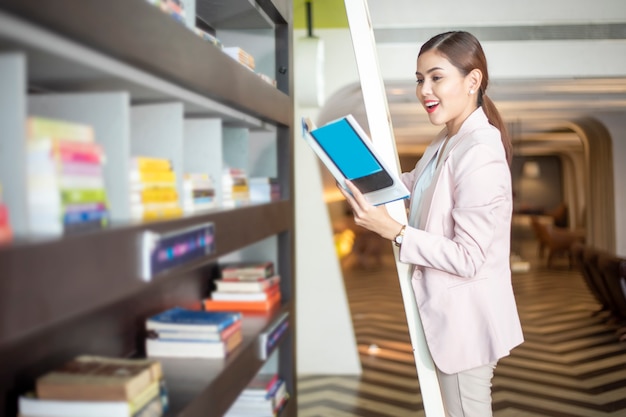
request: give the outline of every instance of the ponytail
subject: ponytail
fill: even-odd
[[[505,124],[504,123],[499,112],[494,103],[486,94],[483,94],[481,88],[479,96],[479,105],[481,105],[490,123],[500,131],[502,143],[504,148],[507,161],[510,167],[512,162],[512,142]]]

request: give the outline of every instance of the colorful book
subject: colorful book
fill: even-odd
[[[170,184],[174,184],[176,179],[175,173],[172,171],[143,171],[131,170],[129,177],[130,181],[149,184],[158,183]]]
[[[130,167],[132,171],[142,172],[167,171],[172,171],[172,165],[170,160],[162,158],[157,158],[141,156],[131,157],[130,163]]]
[[[193,331],[220,332],[235,322],[241,319],[241,314],[229,312],[211,312],[199,310],[192,310],[179,307],[175,307],[151,317],[146,321],[146,329],[158,331],[163,330]]]
[[[280,287],[277,285],[273,285],[275,286],[270,287],[265,290],[257,292],[238,292],[216,291],[211,292],[211,299],[218,301],[263,301],[268,300],[274,297],[276,293],[280,291]]]
[[[106,193],[104,189],[100,188],[96,188],[92,189],[60,189],[61,200],[64,205],[78,204],[97,203],[102,203],[106,201]]]
[[[36,394],[39,399],[62,400],[117,401],[128,401],[136,397],[152,383],[163,378],[161,364],[157,361],[142,359],[135,359],[113,358],[97,356],[78,356],[36,380]]]
[[[223,358],[240,345],[243,340],[243,333],[239,329],[223,341],[182,340],[152,339],[146,339],[146,352],[149,357],[175,357],[198,358]]]
[[[18,417],[159,417],[163,415],[164,405],[161,392],[162,388],[162,381],[155,381],[136,397],[129,401],[101,401],[55,400],[39,399],[33,395],[21,396],[18,403],[20,413]]]
[[[271,311],[280,305],[281,295],[280,291],[275,293],[272,297],[266,300],[258,301],[229,301],[215,300],[208,298],[203,300],[203,305],[205,310],[214,312],[218,311],[225,312],[256,313],[263,313]]]
[[[95,136],[93,126],[66,121],[35,116],[27,117],[26,126],[26,134],[27,138],[32,139],[54,138],[61,139],[70,139],[83,142],[93,142]]]
[[[161,330],[149,330],[147,338],[154,339],[177,341],[189,341],[193,340],[211,342],[211,341],[215,342],[227,340],[230,336],[241,329],[242,325],[242,320],[238,320],[220,332],[210,331],[191,331],[167,330],[169,329]]]
[[[274,264],[270,261],[262,261],[260,262],[239,262],[223,264],[220,266],[222,280],[234,279],[241,280],[258,280],[267,278],[274,275]]]
[[[150,188],[142,190],[134,191],[131,195],[131,204],[136,203],[151,203],[174,202],[178,202],[178,194],[175,187],[163,187],[159,188]]]
[[[264,291],[271,287],[279,284],[280,280],[280,275],[275,275],[268,278],[264,278],[257,281],[249,281],[227,280],[218,279],[214,281],[216,286],[216,291],[227,292],[255,292]]]

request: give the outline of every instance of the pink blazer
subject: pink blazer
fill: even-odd
[[[463,124],[457,135],[451,138],[442,155],[431,184],[424,192],[420,224],[407,227],[400,251],[400,261],[412,264],[412,285],[429,349],[436,366],[445,373],[455,373],[493,362],[509,354],[510,350],[524,341],[511,283],[510,258],[510,233],[512,209],[511,177],[499,131],[489,123],[482,108],[478,108]],[[402,179],[410,190],[445,136],[445,130],[427,149],[413,171],[402,175]]]

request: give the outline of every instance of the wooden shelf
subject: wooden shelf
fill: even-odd
[[[171,408],[167,416],[174,416],[181,415],[183,411],[192,415],[205,415],[208,409],[212,415],[223,415],[237,397],[238,393],[242,391],[263,365],[264,361],[259,360],[257,353],[257,340],[258,334],[267,328],[281,313],[289,310],[289,306],[284,305],[281,309],[269,315],[245,315],[243,321],[244,342],[225,359],[209,359],[205,360],[197,359],[163,358],[162,362],[170,396]],[[238,369],[236,375],[230,370]],[[283,338],[281,342],[287,340]]]
[[[143,71],[177,86],[264,120],[288,126],[292,124],[292,100],[287,94],[263,81],[251,71],[236,62],[215,46],[201,39],[186,28],[145,1],[112,0],[108,2],[60,0],[53,2],[40,2],[36,0],[4,0],[0,7],[13,16],[24,20],[14,20],[14,26],[22,28],[16,35],[14,27],[8,30],[0,28],[0,48],[13,49],[16,43],[27,47],[30,54],[39,53],[36,58],[46,64],[33,66],[34,80],[40,87],[56,91],[82,89],[109,89],[116,86],[135,92],[139,100],[156,99],[153,85],[141,85],[142,81],[128,87],[129,79],[122,74],[111,74],[111,65],[104,67],[95,64],[88,53],[98,53],[134,69]],[[49,51],[54,42],[60,42],[53,51],[69,62],[65,65],[51,65],[59,62]],[[278,67],[288,67],[288,63],[278,63]],[[28,23],[42,26],[44,30],[38,29]],[[10,21],[5,16],[2,28]],[[38,69],[44,71],[44,76],[39,77]],[[238,3],[248,0],[232,0]],[[50,38],[54,33],[60,36]]]
[[[49,240],[24,242],[0,248],[0,276],[28,277],[27,279],[9,280],[0,280],[0,291],[3,295],[3,301],[0,305],[0,317],[13,317],[0,323],[0,344],[14,340],[59,321],[120,299],[131,293],[140,291],[149,284],[139,279],[139,236],[145,229],[160,233],[209,222],[215,223],[216,252],[211,256],[184,267],[183,270],[191,270],[213,262],[220,256],[268,237],[288,230],[293,220],[289,201],[281,201],[276,203],[245,207],[233,210],[217,211],[173,220],[113,226],[109,229]],[[175,269],[154,278],[160,280],[182,273],[181,269]],[[24,299],[34,300],[36,304],[24,303]]]

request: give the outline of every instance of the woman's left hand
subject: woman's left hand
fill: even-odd
[[[356,224],[378,234],[382,237],[389,240],[393,240],[400,230],[402,225],[393,219],[387,211],[384,205],[376,206],[369,203],[361,192],[348,180],[346,182],[351,194],[338,185],[338,187],[350,205],[353,211]]]

